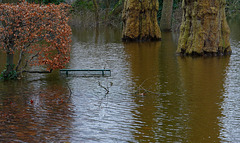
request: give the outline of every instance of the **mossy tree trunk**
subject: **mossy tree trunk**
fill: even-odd
[[[231,52],[230,44],[229,39],[230,30],[226,20],[225,10],[226,0],[183,0],[182,4],[183,12],[183,16],[180,34],[177,52],[186,55],[204,55],[208,54],[213,55],[221,55],[230,54]]]
[[[171,29],[172,14],[173,4],[173,0],[163,0],[163,6],[161,18],[160,27],[162,31],[170,31]]]
[[[123,29],[122,40],[125,41],[145,41],[160,40],[161,38],[161,34],[159,26],[157,20],[157,12],[159,7],[158,0],[125,0],[124,5],[123,14],[122,12],[123,25]]]

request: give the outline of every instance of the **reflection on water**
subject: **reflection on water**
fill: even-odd
[[[48,142],[61,140],[62,141],[67,141],[69,140],[73,121],[72,116],[73,112],[71,102],[68,98],[70,98],[67,90],[64,85],[45,80],[43,81],[38,80],[36,81],[21,81],[14,81],[0,82],[0,88],[1,92],[0,101],[0,142]]]
[[[229,57],[225,57],[217,58],[219,57],[207,58],[192,58],[186,57],[184,58],[178,57],[179,69],[181,73],[181,77],[182,85],[185,91],[184,94],[187,101],[188,117],[188,128],[191,128],[188,132],[188,138],[193,142],[220,142],[219,138],[220,132],[219,121],[219,117],[221,117],[221,104],[223,96],[224,90],[223,85],[225,81],[225,72],[229,61]]]
[[[185,135],[187,127],[186,125],[187,117],[185,111],[184,102],[182,96],[182,90],[179,86],[179,73],[177,69],[177,62],[175,54],[176,48],[172,42],[171,33],[163,33],[163,38],[162,42],[148,43],[135,43],[125,44],[125,48],[129,56],[130,56],[129,60],[131,64],[132,76],[135,79],[136,87],[141,89],[141,87],[145,89],[140,91],[134,101],[138,105],[132,112],[137,119],[135,119],[134,124],[136,130],[133,134],[137,142],[165,142],[182,141],[186,141]]]
[[[105,142],[227,142],[240,142],[240,118],[240,105],[239,92],[240,80],[239,63],[240,36],[232,29],[231,42],[233,55],[229,57],[218,57],[202,58],[180,57],[175,54],[176,46],[171,33],[163,33],[162,42],[124,43],[120,43],[121,31],[109,28],[89,29],[81,29],[73,28],[73,44],[71,54],[71,60],[67,68],[78,69],[111,69],[112,77],[61,77],[58,72],[48,75],[28,75],[25,80],[0,82],[0,142]],[[5,63],[4,57],[0,54],[1,66]],[[231,22],[230,26],[237,29],[236,22]],[[110,90],[108,94],[99,84]]]

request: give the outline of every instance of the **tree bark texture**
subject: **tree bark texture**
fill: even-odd
[[[6,72],[8,73],[14,70],[13,68],[14,68],[13,64],[14,66],[13,60],[14,56],[12,52],[7,52],[7,71]]]
[[[147,41],[160,40],[161,38],[161,34],[159,26],[157,20],[157,12],[159,7],[158,0],[125,0],[124,3],[124,7],[122,15],[123,23],[123,29],[122,40],[125,41]]]
[[[162,31],[170,31],[171,29],[172,14],[173,4],[173,0],[163,0],[163,6],[161,18],[160,27]]]
[[[225,10],[226,0],[183,0],[182,4],[183,12],[182,24],[181,24],[179,41],[178,46],[177,52],[185,55],[204,55],[208,54],[213,55],[225,55],[231,53],[230,43],[229,39],[230,29],[227,23],[226,19]]]

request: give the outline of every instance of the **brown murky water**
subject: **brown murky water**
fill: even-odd
[[[109,28],[101,28],[97,30],[73,28],[73,44],[70,63],[67,68],[78,69],[112,69],[112,77],[71,77],[60,76],[57,71],[48,75],[28,75],[24,80],[0,82],[0,142],[104,142],[205,142],[240,142],[240,98],[239,94],[240,88],[240,33],[240,19],[229,21],[232,29],[231,42],[233,53],[230,57],[208,57],[202,58],[180,57],[175,54],[176,48],[175,35],[171,33],[163,33],[163,38],[161,42],[129,43],[120,43],[121,31]],[[5,61],[4,55],[0,54],[1,66],[2,71]],[[110,90],[108,94],[106,90],[99,86],[99,83]],[[70,95],[69,87],[72,93]]]

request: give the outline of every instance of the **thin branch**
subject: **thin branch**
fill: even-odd
[[[100,87],[101,87],[107,91],[104,96],[100,99],[100,103],[99,107],[101,107],[103,99],[106,98],[109,93],[109,89],[113,84],[111,81],[109,87],[107,84],[107,87],[104,87],[103,84],[102,86],[100,82],[98,82]]]
[[[158,75],[150,78],[145,79],[139,86],[138,89],[138,93],[142,93],[139,91],[143,90],[146,94],[146,92],[157,95],[162,95],[160,94],[159,93],[148,90],[143,87],[144,83],[149,80],[153,78],[155,78],[160,77]]]
[[[103,86],[103,84],[102,86],[100,82],[98,82],[99,86],[106,90],[106,94],[110,93],[109,92],[109,89]]]
[[[106,94],[110,93],[109,92],[109,88],[114,84],[111,82],[110,81],[110,86],[105,87],[99,82],[98,81],[99,86],[106,90]]]
[[[28,47],[34,42],[34,39],[30,41],[29,42],[26,46],[25,44],[24,47],[20,54],[20,56],[17,67],[16,66],[16,70],[17,72],[18,68],[20,65],[22,61],[22,59],[23,51]],[[21,67],[20,71],[25,68],[27,67],[29,61],[31,61],[40,54],[39,53],[38,51],[36,55],[35,53],[35,55],[31,57],[31,59],[26,61],[25,66]],[[42,40],[44,38],[42,37],[38,40]]]
[[[25,64],[25,66],[24,66],[19,70],[21,70],[27,67],[28,63],[29,62],[33,60],[33,59],[39,55],[39,51],[38,53],[31,57],[31,59],[27,60]]]
[[[23,53],[24,53],[23,50],[21,50],[19,58],[18,63],[16,67],[16,71],[18,71],[18,69],[22,61]]]

